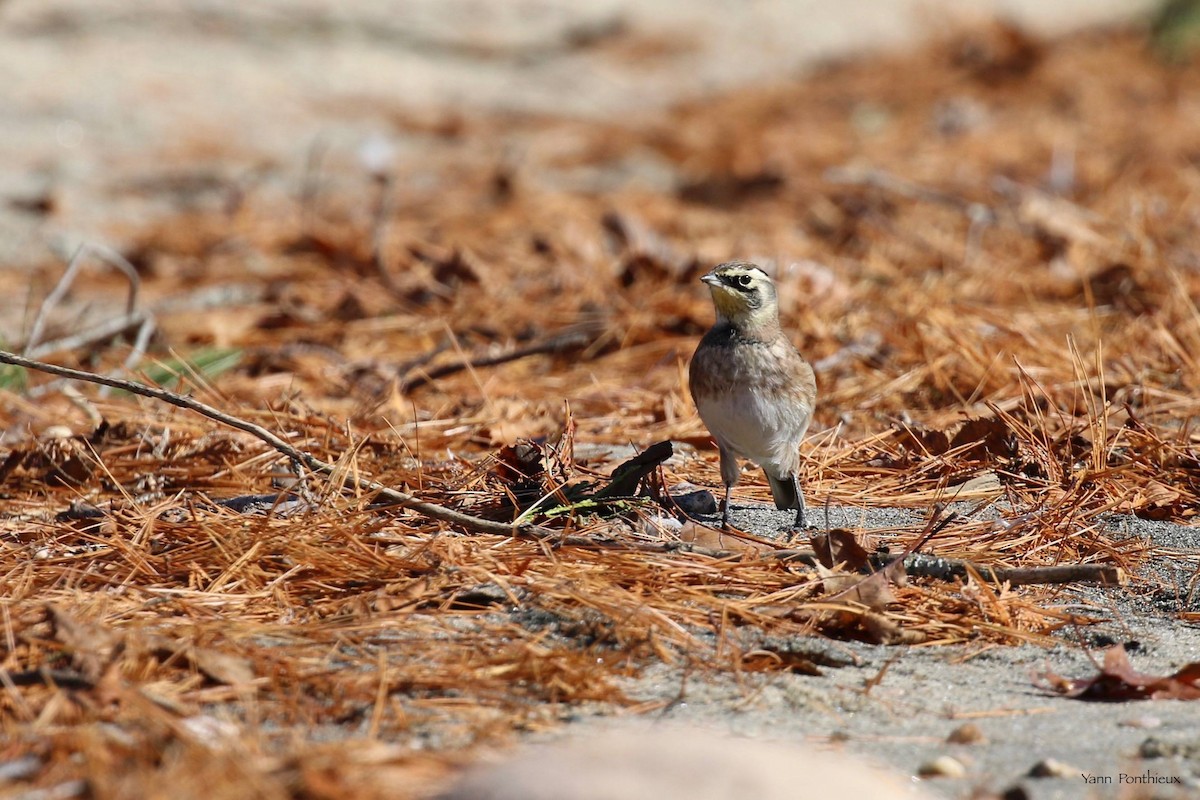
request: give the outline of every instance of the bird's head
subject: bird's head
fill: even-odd
[[[778,323],[778,303],[776,290],[773,281],[762,269],[748,262],[737,261],[720,264],[700,279],[709,286],[719,322],[724,321],[744,330],[767,327]]]

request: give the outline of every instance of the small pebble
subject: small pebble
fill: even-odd
[[[1138,755],[1142,758],[1148,759],[1165,758],[1180,758],[1190,760],[1200,758],[1200,740],[1196,739],[1194,734],[1188,733],[1181,736],[1166,737],[1160,738],[1152,736],[1143,741],[1139,748]]]
[[[31,779],[42,769],[42,762],[35,756],[25,756],[0,763],[0,784]]]
[[[1076,776],[1082,773],[1080,770],[1062,762],[1052,758],[1047,758],[1036,763],[1028,772],[1028,777],[1039,778],[1058,778]]]
[[[927,778],[938,777],[961,778],[966,776],[966,768],[962,762],[950,756],[943,755],[921,765],[918,769],[918,775]]]
[[[718,507],[715,496],[709,490],[696,487],[690,484],[682,484],[672,489],[671,498],[684,513],[691,515],[704,515],[716,513]]]
[[[654,515],[656,516],[644,517],[641,521],[641,532],[647,536],[660,537],[667,535],[675,536],[680,531],[684,524],[672,517]]]
[[[239,728],[230,722],[207,715],[196,715],[179,720],[180,725],[197,740],[208,746],[213,747],[236,742],[239,734]]]
[[[979,726],[974,723],[968,722],[954,729],[947,737],[947,742],[953,744],[970,745],[986,742],[986,738]]]
[[[1160,717],[1148,716],[1136,717],[1124,720],[1118,723],[1122,727],[1132,728],[1151,729],[1161,727],[1163,723]]]

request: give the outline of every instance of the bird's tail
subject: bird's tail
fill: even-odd
[[[789,476],[778,478],[769,473],[764,472],[769,482],[776,508],[781,510],[798,508],[798,501],[794,480]]]

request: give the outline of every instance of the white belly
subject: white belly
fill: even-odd
[[[697,409],[707,428],[720,445],[755,463],[777,475],[786,475],[795,471],[799,461],[798,449],[811,419],[812,409],[804,403],[767,401],[760,393],[751,389],[740,389],[709,397],[697,403]]]

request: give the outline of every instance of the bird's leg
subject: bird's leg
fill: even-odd
[[[729,519],[731,502],[731,490],[739,482],[740,474],[740,468],[736,456],[732,450],[718,443],[718,447],[720,455],[720,471],[725,490],[725,499],[722,516],[722,526],[727,529],[731,527]]]
[[[797,474],[793,473],[791,477],[797,502],[797,511],[793,527],[796,531],[805,530],[806,526],[806,521],[805,517],[806,505]]]

